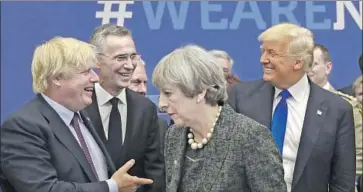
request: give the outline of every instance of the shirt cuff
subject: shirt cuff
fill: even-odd
[[[109,190],[109,192],[119,192],[118,189],[117,183],[112,179],[107,179],[109,180],[106,180]]]

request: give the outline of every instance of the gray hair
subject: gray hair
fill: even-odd
[[[214,56],[214,57],[218,58],[222,58],[229,61],[229,62],[232,67],[234,62],[233,60],[230,56],[226,51],[214,49],[215,50],[211,50],[208,52]]]
[[[289,57],[298,60],[304,60],[304,69],[307,70],[311,67],[313,60],[314,43],[313,34],[309,29],[290,23],[282,23],[271,27],[259,35],[258,39],[259,41],[278,40],[286,39],[289,40],[288,53]]]
[[[109,23],[110,24],[105,24],[95,28],[91,36],[90,43],[91,44],[95,46],[98,53],[102,53],[104,48],[106,38],[109,36],[118,36],[122,37],[124,36],[128,36],[132,37],[132,35],[131,31],[124,27]]]
[[[184,95],[190,98],[194,97],[206,90],[205,100],[207,104],[214,106],[221,102],[227,101],[227,84],[221,67],[216,62],[212,55],[202,48],[196,45],[187,45],[187,46],[177,49],[162,58],[153,71],[152,80],[153,84],[157,86],[160,89],[164,89],[168,86],[176,86],[181,89]]]

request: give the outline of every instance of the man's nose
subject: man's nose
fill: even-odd
[[[268,64],[270,62],[268,58],[269,57],[267,57],[265,52],[263,52],[260,58],[260,63],[263,64]]]
[[[139,91],[145,94],[146,94],[147,90],[146,84],[144,83],[140,83],[139,87]]]
[[[133,61],[129,58],[126,62],[124,66],[124,68],[128,69],[129,70],[134,70],[136,66],[135,62]]]

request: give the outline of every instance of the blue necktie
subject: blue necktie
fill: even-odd
[[[288,90],[284,90],[279,94],[281,95],[281,99],[277,106],[276,107],[274,112],[271,126],[272,136],[273,136],[281,154],[282,154],[286,127],[287,118],[288,114],[288,109],[286,101],[286,99],[290,97],[291,95]]]

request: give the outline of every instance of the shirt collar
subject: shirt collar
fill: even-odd
[[[106,91],[99,83],[96,83],[95,86],[95,93],[96,91],[98,105],[101,106],[109,102],[109,100],[113,98],[113,96]],[[125,88],[116,96],[121,102],[121,103],[126,104],[126,88]]]
[[[74,112],[65,107],[52,99],[49,97],[43,94],[41,94],[42,96],[46,101],[58,114],[65,123],[66,125],[70,125],[71,122],[74,116]],[[77,113],[79,113],[78,111]]]
[[[329,82],[328,80],[327,83],[322,87],[325,89],[330,91],[334,90],[334,88]]]
[[[310,88],[310,85],[308,79],[306,75],[304,75],[298,82],[289,88],[288,89],[291,95],[296,101],[301,102],[307,92]],[[274,99],[276,99],[279,95],[282,90],[276,87],[275,88],[275,92]]]

